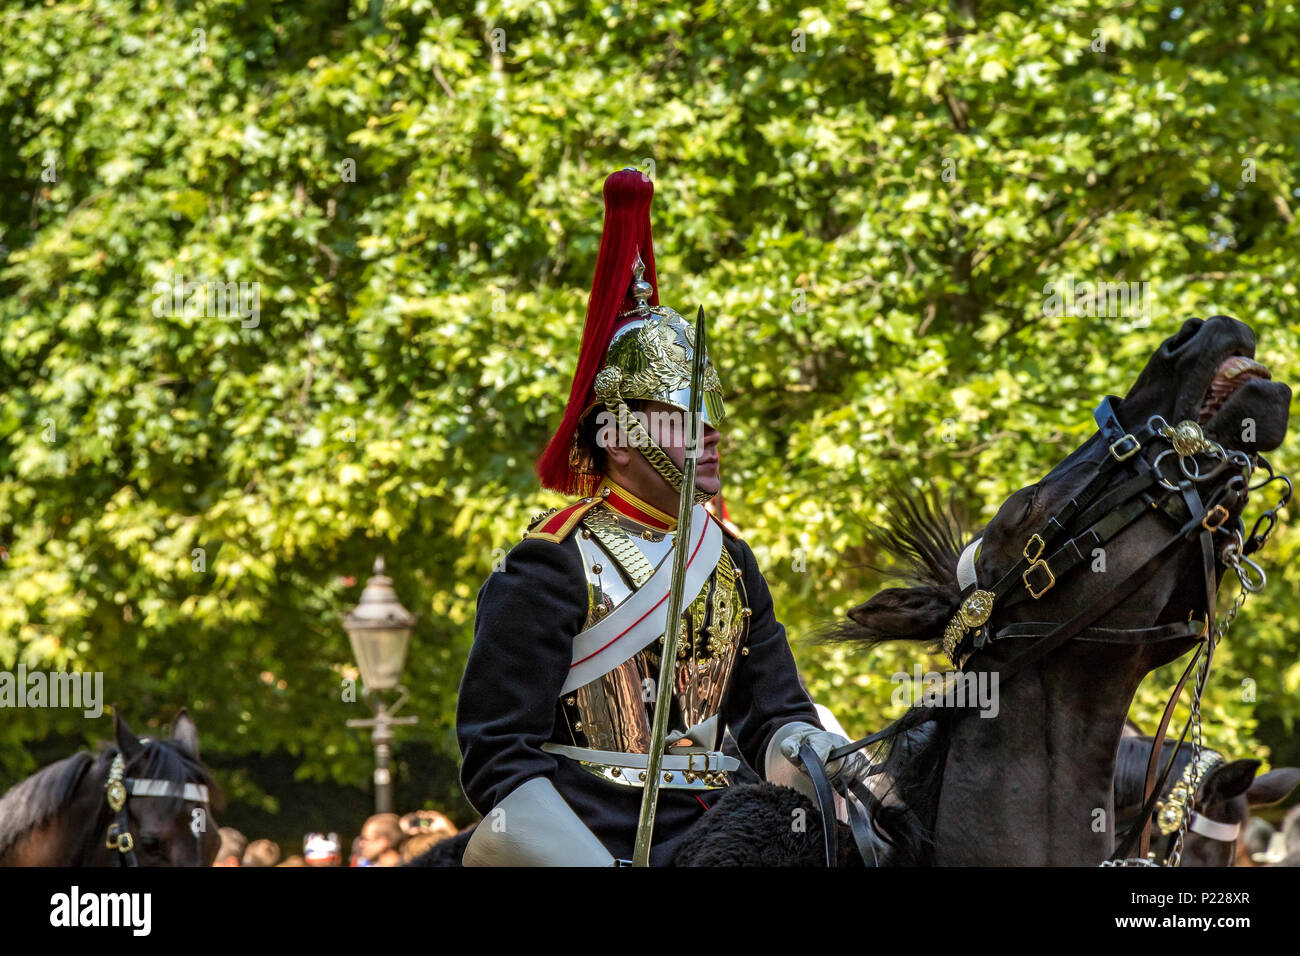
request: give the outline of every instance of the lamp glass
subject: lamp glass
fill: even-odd
[[[360,627],[348,628],[349,638],[366,688],[370,690],[388,690],[397,686],[404,666],[411,632],[411,627]]]

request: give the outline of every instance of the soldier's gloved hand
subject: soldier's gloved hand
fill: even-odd
[[[828,756],[833,749],[851,743],[846,738],[806,723],[799,722],[784,726],[777,732],[781,737],[779,747],[781,755],[806,776],[807,772],[799,755],[802,744],[807,743],[825,767],[828,778],[832,784],[841,780],[848,782],[862,779],[869,767],[869,761],[860,750],[827,763]]]
[[[709,751],[714,748],[717,731],[717,714],[689,728],[685,731],[673,731],[666,737],[666,746],[671,747],[680,752],[688,752],[693,750],[703,752]],[[689,739],[692,744],[684,747],[673,747],[681,739]]]

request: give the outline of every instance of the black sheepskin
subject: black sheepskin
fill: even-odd
[[[408,867],[462,867],[463,852],[475,828],[471,827],[453,836],[441,841],[419,856],[412,859],[404,865]]]
[[[767,783],[732,787],[716,804],[683,835],[672,866],[791,867],[824,867],[825,863],[821,819],[813,803],[795,790]],[[838,822],[838,866],[861,866],[862,862],[854,847],[850,830]],[[802,832],[794,826],[797,819],[803,823]]]

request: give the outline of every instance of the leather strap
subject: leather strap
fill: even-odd
[[[838,860],[838,819],[835,807],[834,792],[824,766],[809,743],[805,740],[800,745],[798,753],[804,768],[812,782],[817,800],[822,825],[824,841],[824,849],[828,867],[835,867]]]
[[[1173,752],[1158,786],[1156,773],[1165,736],[1177,702],[1188,679],[1198,663],[1205,645],[1198,646],[1177,684],[1168,702],[1153,740],[1144,786],[1143,809],[1153,802],[1177,756],[1177,747]],[[1139,842],[1139,857],[1144,859],[1149,851],[1150,839],[1151,816],[1149,811],[1142,816],[1143,825]]]
[[[1216,616],[1217,572],[1211,532],[1205,528],[1205,519],[1202,519],[1202,531],[1199,536],[1201,548],[1206,602],[1206,626],[1204,637],[1207,643],[1200,644],[1171,695],[1152,743],[1152,752],[1148,762],[1144,793],[1144,807],[1159,791],[1155,778],[1161,750],[1170,720],[1187,680],[1196,666],[1203,651],[1207,656],[1205,665],[1208,673],[1213,647],[1208,643],[1210,625]],[[1180,489],[1189,510],[1194,514],[1203,507],[1198,492],[1192,482],[1182,482]],[[1139,845],[1139,857],[1145,859],[1149,850],[1152,820],[1149,814],[1145,818]],[[1166,769],[1166,776],[1176,757],[1176,750],[1170,759],[1170,767]]]

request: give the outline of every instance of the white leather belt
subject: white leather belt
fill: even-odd
[[[640,770],[646,769],[649,763],[647,754],[613,752],[545,742],[541,748],[545,752],[562,755],[580,761]],[[699,773],[738,770],[741,762],[718,751],[674,754],[668,753],[664,755],[661,765],[661,770],[688,771]]]

